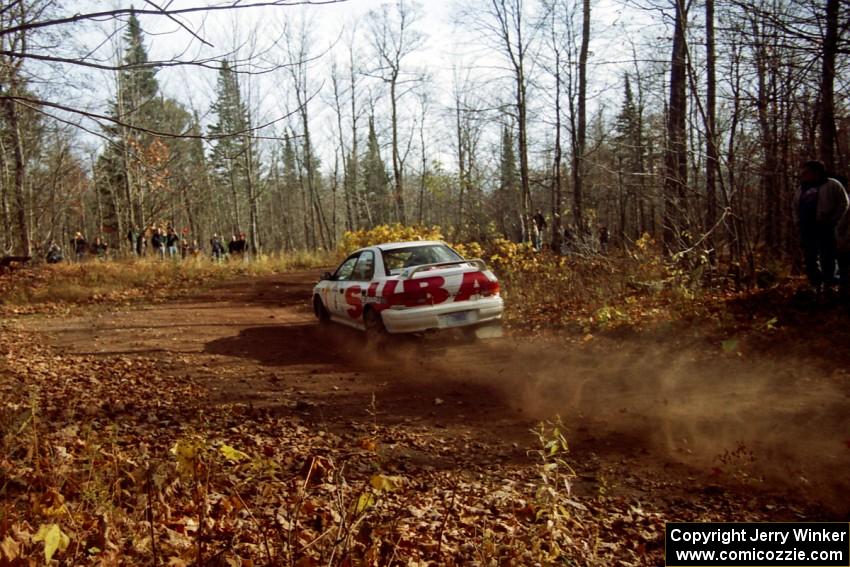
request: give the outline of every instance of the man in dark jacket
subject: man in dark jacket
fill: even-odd
[[[224,246],[218,234],[216,232],[210,240],[211,250],[211,254],[215,261],[220,261],[224,254],[225,253]]]
[[[151,240],[151,247],[153,250],[155,255],[159,256],[160,259],[164,258],[164,252],[165,238],[160,229],[154,226],[152,233]]]
[[[825,166],[822,162],[812,160],[804,163],[800,172],[800,188],[795,196],[793,211],[795,223],[799,230],[806,271],[810,284],[819,292],[823,287],[830,288],[835,285],[836,254],[837,250],[836,229],[848,209],[848,196],[840,182],[828,177]]]
[[[231,257],[238,253],[238,248],[237,235],[233,234],[229,243],[228,244],[228,255]]]

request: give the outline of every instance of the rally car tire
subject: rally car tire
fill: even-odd
[[[387,342],[389,336],[383,323],[380,313],[368,307],[364,312],[363,316],[365,329],[366,341],[368,347],[373,348],[379,348]]]
[[[330,315],[323,303],[320,297],[317,294],[314,298],[313,304],[314,312],[320,324],[326,324],[330,322]]]

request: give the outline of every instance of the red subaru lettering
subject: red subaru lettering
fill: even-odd
[[[474,272],[468,272],[463,274],[463,280],[454,300],[455,302],[468,300],[473,295],[481,293],[482,289],[490,286],[491,282],[485,274],[479,271]]]
[[[443,288],[445,281],[444,277],[437,276],[433,277],[405,280],[404,285],[403,304],[408,307],[430,303],[435,304],[441,303],[447,300],[449,296],[449,292]]]
[[[393,298],[398,281],[396,280],[389,280],[384,285],[380,296],[374,307],[379,312],[389,308],[393,305]],[[378,288],[379,282],[375,282],[370,285],[369,293],[372,293],[372,287]],[[375,292],[375,296],[377,296],[377,292]]]
[[[380,282],[373,282],[369,285],[367,293],[367,297],[374,298],[376,297],[377,287],[378,289],[379,283]]]
[[[349,316],[354,319],[358,319],[363,313],[363,305],[361,297],[361,287],[356,285],[347,288],[345,292],[345,303],[351,306],[347,311]]]

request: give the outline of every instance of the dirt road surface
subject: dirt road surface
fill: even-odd
[[[320,328],[310,310],[310,294],[316,273],[301,272],[272,277],[228,282],[193,296],[165,303],[36,322],[60,351],[97,357],[117,355],[150,358],[176,376],[190,377],[208,389],[210,404],[246,404],[284,415],[293,415],[332,432],[372,423],[399,424],[439,440],[440,452],[405,447],[397,457],[422,467],[447,470],[471,461],[492,465],[531,463],[535,439],[530,431],[538,421],[560,416],[567,428],[579,494],[591,495],[601,490],[625,493],[668,510],[704,499],[746,499],[759,509],[776,510],[776,519],[846,518],[850,507],[847,471],[850,464],[850,392],[846,375],[802,364],[727,355],[699,348],[691,337],[597,337],[583,344],[560,337],[513,336],[469,345],[447,336],[395,342],[382,352],[366,354],[360,333],[342,327]]]

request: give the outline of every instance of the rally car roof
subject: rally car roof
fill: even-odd
[[[444,242],[436,240],[419,240],[415,241],[409,241],[378,244],[376,247],[383,251],[426,245],[445,245]]]

